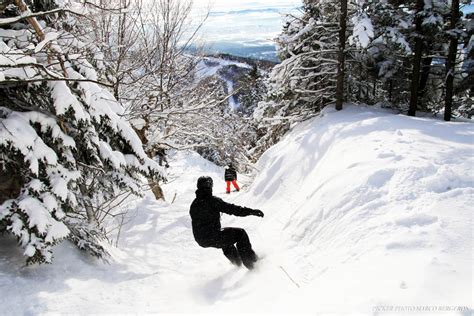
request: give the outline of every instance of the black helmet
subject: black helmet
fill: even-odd
[[[213,185],[213,181],[211,177],[206,176],[202,176],[198,178],[197,183],[197,187],[198,189],[202,189],[206,188],[208,189],[212,189]]]

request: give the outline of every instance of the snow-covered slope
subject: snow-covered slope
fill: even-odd
[[[349,106],[340,112],[326,111],[322,116],[299,125],[278,144],[266,152],[257,165],[259,173],[253,182],[241,192],[228,196],[224,194],[223,170],[192,153],[179,153],[171,160],[170,181],[165,187],[167,202],[155,202],[149,193],[144,199],[132,201],[128,205],[133,216],[122,232],[114,264],[105,265],[84,257],[66,244],[59,246],[53,265],[34,267],[20,267],[21,254],[12,257],[13,240],[0,236],[0,314],[74,313],[231,312],[282,313],[351,312],[372,313],[382,306],[467,306],[472,304],[472,211],[474,187],[474,129],[472,123],[447,123],[431,119],[412,118],[379,110]],[[188,211],[194,197],[195,181],[201,174],[214,177],[216,194],[230,202],[264,210],[265,218],[223,216],[223,225],[245,227],[257,252],[262,258],[254,272],[231,266],[219,250],[199,248],[193,239]],[[455,314],[467,315],[466,311]]]
[[[323,117],[300,125],[281,142],[266,152],[259,162],[258,168],[263,171],[257,178],[246,198],[268,212],[267,220],[258,229],[260,235],[274,235],[274,240],[281,243],[270,252],[280,249],[286,255],[285,262],[294,277],[305,285],[298,295],[304,301],[317,300],[311,308],[318,310],[352,310],[370,311],[371,306],[403,305],[444,305],[455,306],[472,304],[472,238],[474,142],[474,129],[471,123],[446,123],[430,119],[412,118],[387,112],[350,107],[339,113],[326,111]]]

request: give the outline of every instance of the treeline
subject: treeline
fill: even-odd
[[[164,167],[158,163],[168,150],[195,150],[221,164],[237,158],[243,168],[250,165],[250,157],[246,154],[254,136],[249,117],[228,109],[229,94],[219,78],[205,75],[206,69],[203,53],[189,54],[189,47],[198,47],[195,37],[207,16],[206,12],[199,18],[191,19],[192,0],[90,0],[86,1],[28,0],[0,0],[0,233],[16,236],[28,263],[50,263],[53,258],[53,246],[67,239],[92,255],[107,259],[109,246],[118,244],[122,228],[132,217],[127,208],[128,198],[151,190],[158,200],[166,197],[160,185],[166,180]],[[258,87],[245,94],[247,110],[253,106],[252,97],[261,99],[259,75],[256,67],[241,77],[240,84]],[[243,90],[236,86],[235,93]]]
[[[118,243],[122,226],[130,220],[126,205],[127,197],[151,190],[157,199],[165,198],[160,185],[166,180],[164,168],[153,159],[169,150],[192,149],[222,165],[233,161],[241,171],[252,169],[252,163],[295,123],[317,115],[324,106],[333,105],[340,110],[345,102],[377,103],[414,115],[416,111],[443,112],[447,121],[455,116],[472,116],[473,59],[472,18],[461,15],[457,1],[305,1],[300,15],[289,17],[278,40],[281,63],[273,67],[267,85],[263,84],[265,73],[258,65],[240,73],[232,96],[220,78],[206,75],[206,61],[200,53],[189,54],[189,49],[198,47],[195,37],[207,16],[205,12],[200,19],[190,19],[192,2],[183,0],[90,0],[86,1],[26,0],[2,0],[0,4],[0,234],[15,235],[29,263],[52,262],[53,245],[67,239],[95,256],[107,258],[107,245]],[[229,108],[230,97],[239,98],[241,112]]]
[[[79,247],[98,257],[107,258],[109,237],[119,234],[121,225],[127,220],[127,212],[117,207],[131,194],[141,195],[144,189],[165,179],[163,170],[147,154],[137,133],[127,120],[125,107],[113,95],[121,92],[117,86],[123,82],[118,76],[125,76],[100,48],[102,42],[98,42],[90,35],[98,31],[97,20],[90,18],[104,9],[92,2],[58,2],[50,0],[39,1],[8,0],[0,2],[0,234],[10,234],[16,237],[29,263],[52,262],[53,246],[67,238]],[[109,72],[115,69],[115,75]]]
[[[270,77],[270,91],[268,101],[260,104],[256,117],[260,122],[261,139],[255,151],[262,152],[295,122],[308,118],[318,113],[324,107],[331,104],[341,110],[344,102],[380,104],[413,116],[419,111],[436,113],[444,112],[444,119],[448,121],[455,117],[471,117],[474,112],[474,96],[472,90],[474,86],[474,63],[473,14],[465,16],[459,11],[463,4],[458,1],[428,0],[404,1],[349,1],[309,0],[304,2],[301,15],[290,16],[278,40],[279,53],[282,63],[275,67]]]

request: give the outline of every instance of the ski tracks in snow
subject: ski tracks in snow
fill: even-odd
[[[327,112],[319,118],[303,123],[262,156],[256,168],[262,170],[251,185],[251,191],[245,190],[246,178],[238,176],[244,189],[238,193],[225,194],[224,170],[205,160],[195,153],[179,153],[170,159],[169,178],[174,180],[163,186],[167,202],[156,201],[151,194],[130,202],[131,221],[123,228],[113,264],[105,265],[85,256],[68,243],[58,245],[53,265],[20,268],[18,264],[23,258],[20,252],[14,255],[15,241],[0,238],[0,304],[5,314],[78,313],[138,314],[167,312],[208,313],[240,312],[267,313],[363,312],[371,313],[376,305],[468,305],[472,286],[472,211],[468,205],[473,205],[472,148],[473,128],[468,124],[436,122],[431,120],[394,115],[388,112],[348,106],[343,112]],[[227,202],[263,210],[265,218],[222,216],[222,226],[242,227],[247,231],[260,260],[253,271],[232,266],[219,249],[199,247],[193,238],[189,213],[198,177],[205,175],[213,177],[215,193]]]

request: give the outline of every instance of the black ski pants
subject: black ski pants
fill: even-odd
[[[206,244],[207,247],[221,248],[225,256],[234,264],[239,265],[242,263],[248,268],[252,268],[253,264],[256,260],[256,255],[252,248],[249,238],[245,230],[241,228],[225,227]]]

